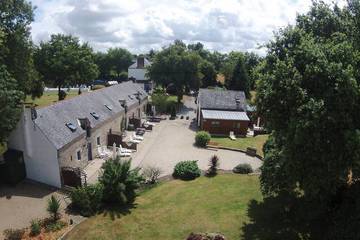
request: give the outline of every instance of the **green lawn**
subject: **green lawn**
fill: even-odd
[[[268,139],[268,135],[259,135],[255,137],[237,138],[236,140],[232,140],[228,137],[219,137],[213,136],[210,141],[210,145],[212,143],[218,144],[216,145],[220,146],[239,149],[244,150],[248,147],[252,147],[257,149],[257,153],[261,156],[263,156],[263,152],[262,149],[263,145],[266,141]]]
[[[123,239],[132,240],[175,239],[183,240],[192,232],[221,232],[229,239],[240,239],[243,234],[242,230],[245,225],[249,223],[249,219],[247,213],[249,203],[255,201],[262,202],[262,196],[259,190],[259,181],[257,176],[253,176],[229,174],[222,174],[212,178],[201,177],[192,181],[187,181],[175,180],[163,183],[152,189],[145,191],[137,198],[135,207],[128,210],[116,211],[108,211],[90,218],[86,220],[72,230],[66,239]]]
[[[58,102],[58,93],[57,91],[53,91],[51,92],[44,92],[43,96],[39,98],[34,99],[34,100],[30,97],[32,96],[27,96],[26,101],[26,103],[31,103],[35,104],[37,108],[48,106],[57,102]],[[66,99],[69,99],[78,96],[78,91],[73,90],[65,93],[67,93]],[[85,92],[81,93],[84,94],[85,94]]]

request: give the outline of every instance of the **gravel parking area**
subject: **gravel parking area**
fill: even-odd
[[[183,115],[185,119],[167,120],[162,121],[155,126],[152,132],[146,133],[143,140],[138,146],[138,150],[132,157],[134,166],[139,166],[143,167],[150,166],[155,166],[161,168],[163,172],[162,175],[167,175],[172,174],[174,166],[180,161],[187,160],[198,160],[198,164],[201,169],[204,170],[208,169],[209,161],[210,157],[215,154],[220,158],[220,164],[219,168],[225,170],[232,170],[238,163],[249,163],[254,169],[258,169],[263,162],[257,158],[249,156],[241,152],[218,149],[220,150],[197,148],[194,144],[196,130],[196,126],[194,108],[195,110],[194,98],[188,97],[184,97],[184,106],[179,115]],[[190,119],[186,120],[187,115]]]
[[[241,152],[218,149],[220,150],[197,148],[199,147],[194,146],[195,132],[191,126],[191,120],[178,119],[176,120],[165,120],[155,126],[154,130],[150,133],[146,133],[143,141],[138,146],[138,151],[132,156],[133,162],[133,166],[141,166],[139,167],[154,166],[159,167],[162,171],[162,175],[167,175],[172,174],[174,167],[179,161],[188,160],[198,160],[198,165],[202,170],[206,170],[208,167],[210,157],[215,154],[220,158],[220,164],[219,168],[225,170],[232,170],[238,163],[249,163],[255,170],[261,166],[262,162],[257,158],[249,156]]]

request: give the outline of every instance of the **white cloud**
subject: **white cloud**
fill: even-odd
[[[219,1],[213,0],[179,0],[175,1],[161,0],[154,1],[142,0],[32,0],[33,4],[37,6],[35,21],[32,25],[32,35],[35,42],[49,39],[50,34],[59,33],[72,34],[87,42],[97,50],[103,51],[110,47],[118,46],[127,48],[134,53],[139,53],[147,51],[153,48],[158,49],[176,39],[181,39],[187,43],[200,41],[207,47],[211,49],[226,52],[233,50],[254,51],[264,54],[264,49],[256,49],[272,38],[273,32],[286,25],[294,22],[297,13],[305,13],[311,4],[311,0],[223,0]]]

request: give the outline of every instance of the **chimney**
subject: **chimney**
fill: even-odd
[[[141,56],[137,58],[137,68],[144,68],[144,58],[145,57]]]
[[[241,100],[240,99],[236,99],[236,109],[238,110],[242,110],[241,104]]]

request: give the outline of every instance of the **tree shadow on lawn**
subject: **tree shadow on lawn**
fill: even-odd
[[[248,206],[248,216],[250,220],[247,224],[243,225],[242,230],[243,234],[239,239],[257,239],[261,240],[280,239],[287,239],[291,240],[302,239],[323,239],[324,235],[323,234],[326,229],[327,222],[322,210],[317,206],[300,198],[293,197],[288,195],[283,195],[275,197],[270,197],[266,198],[261,202],[255,200],[251,200]]]
[[[105,207],[104,207],[100,213],[100,215],[101,213],[104,217],[109,216],[111,220],[114,220],[126,215],[130,214],[132,210],[136,208],[137,204],[133,203],[128,204],[123,206],[120,206],[116,204],[109,204]]]

